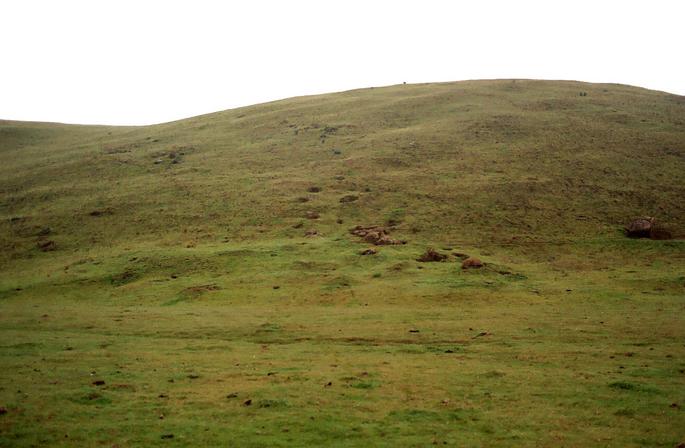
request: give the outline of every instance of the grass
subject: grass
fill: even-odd
[[[685,440],[685,325],[685,241],[626,240],[620,230],[633,216],[654,215],[681,237],[685,220],[685,103],[681,97],[620,85],[510,80],[397,86],[291,99],[148,127],[116,127],[0,122],[0,408],[0,446],[306,446],[675,446]],[[359,255],[368,246],[348,233],[349,227],[394,222],[393,238],[407,239],[407,245],[380,247],[378,255]],[[415,261],[427,247],[477,256],[487,263],[486,269],[461,271],[458,256],[438,264]],[[57,249],[43,253],[35,244],[53,240]],[[339,202],[349,194],[359,200]]]

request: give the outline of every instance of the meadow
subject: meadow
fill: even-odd
[[[685,436],[685,98],[624,85],[552,81],[501,80],[392,86],[289,99],[151,126],[119,127],[0,121],[0,446],[485,446],[679,446]],[[626,239],[622,226],[639,216],[654,216],[674,234],[672,240]],[[370,245],[349,232],[357,225],[380,225],[407,244],[377,246],[375,255],[361,255]],[[429,247],[449,257],[444,262],[424,263],[416,260]],[[484,261],[483,269],[460,269],[466,254]]]

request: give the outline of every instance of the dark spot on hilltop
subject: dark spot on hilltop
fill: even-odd
[[[330,387],[332,386],[332,382],[329,381],[329,382],[324,385],[324,387]]]
[[[450,354],[454,353],[454,351],[450,349],[446,349],[444,353]]]
[[[340,200],[341,203],[348,203],[356,201],[359,199],[358,196],[352,195],[345,195],[347,196],[343,196]]]
[[[276,290],[280,289],[280,286],[279,285],[275,285],[272,287],[275,291]]]
[[[105,381],[103,380],[97,380],[92,382],[92,384],[96,386],[101,386],[105,385]]]
[[[477,258],[473,257],[469,257],[463,261],[461,268],[465,270],[466,269],[476,269],[481,268],[485,265],[482,261]]]
[[[321,191],[321,188],[317,186],[312,186],[308,188],[307,191],[311,193],[317,193]]]
[[[669,407],[675,409],[679,409],[680,407],[680,405],[679,404],[674,402],[675,403],[671,403]]]
[[[488,332],[481,332],[479,333],[473,337],[474,339],[480,337],[488,336],[492,334]]]
[[[161,399],[168,398],[168,395],[166,394],[160,394],[159,393],[158,398],[163,398]]]
[[[418,333],[421,331],[417,329],[410,329],[409,332],[412,333]]]
[[[305,217],[308,219],[318,219],[320,216],[318,212],[312,211],[307,211]]]
[[[195,379],[199,378],[199,375],[197,374],[191,374],[187,375],[187,378],[191,379]]]
[[[360,252],[360,255],[365,255],[363,256],[369,255],[373,255],[377,254],[378,251],[376,249],[372,248],[368,248]]]
[[[4,407],[0,407],[0,415],[4,415],[8,413],[8,410]]]
[[[337,175],[339,176],[335,176],[334,179],[338,181],[341,181],[345,179],[345,177],[341,175]]]
[[[297,223],[292,226],[292,228],[297,229],[301,228],[302,226],[303,228],[303,221],[302,223],[301,221]]]
[[[318,236],[319,234],[318,230],[314,229],[310,229],[305,232],[305,236],[307,237],[311,237]]]
[[[439,262],[443,261],[447,259],[447,255],[442,254],[436,251],[432,248],[428,248],[425,253],[420,256],[416,261],[423,262]]]
[[[47,240],[43,241],[39,241],[37,242],[37,246],[40,251],[45,252],[55,251],[57,248],[57,244],[52,240]]]
[[[173,439],[174,437],[174,435],[172,434],[162,434],[161,437],[161,439]]]
[[[250,406],[252,404],[252,400],[250,399],[248,399],[243,402],[244,407],[245,406]]]
[[[238,397],[238,393],[234,392],[235,393],[231,393],[227,394],[226,398],[229,399],[237,398]]]
[[[52,233],[52,229],[49,227],[43,227],[37,232],[37,236],[46,236]]]
[[[337,224],[343,224],[344,220],[343,222],[343,219],[338,218],[336,221]]]

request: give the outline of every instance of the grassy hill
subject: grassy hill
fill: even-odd
[[[178,445],[295,446],[304,444],[418,446],[433,444],[480,446],[674,446],[685,438],[685,324],[685,130],[685,97],[621,85],[550,81],[502,80],[395,86],[289,99],[152,126],[112,127],[0,121],[0,408],[0,444],[8,446],[55,445]],[[625,239],[622,226],[638,216],[654,216],[677,237],[668,241]],[[359,255],[369,246],[348,231],[356,225],[381,225],[407,244],[379,247],[377,255]],[[443,263],[421,263],[415,260],[430,246],[450,257]],[[487,264],[481,270],[460,270],[461,254],[476,256]]]

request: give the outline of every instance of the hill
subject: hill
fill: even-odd
[[[683,302],[685,280],[685,97],[628,86],[559,81],[500,80],[393,86],[289,99],[151,126],[119,127],[0,121],[0,299],[2,384],[0,391],[0,440],[6,444],[165,444],[169,433],[182,443],[230,443],[251,446],[331,443],[337,446],[454,444],[522,446],[573,445],[676,445],[683,426]],[[666,241],[627,239],[622,227],[639,216],[655,216],[676,238]],[[375,247],[376,255],[360,255],[368,246],[349,229],[372,225],[383,226],[390,237],[407,243]],[[442,264],[415,261],[430,246],[448,257]],[[485,261],[484,269],[460,270],[463,253]]]

